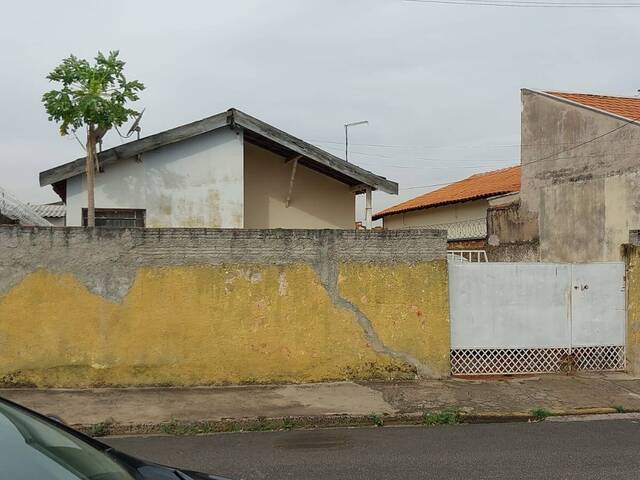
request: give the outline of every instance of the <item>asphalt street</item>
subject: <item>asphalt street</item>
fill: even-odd
[[[108,438],[106,442],[123,451],[156,462],[223,475],[235,479],[403,479],[640,479],[640,422],[636,420],[600,421],[558,423],[554,422],[443,426],[429,427],[399,427],[336,429],[279,432],[235,433],[188,437],[169,437],[165,436]]]

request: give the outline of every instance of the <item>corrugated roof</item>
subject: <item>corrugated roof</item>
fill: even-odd
[[[29,204],[32,209],[38,214],[43,217],[56,218],[64,217],[66,214],[66,206],[63,204],[45,204],[43,205]]]
[[[572,101],[586,106],[604,111],[632,120],[640,120],[640,97],[628,97],[610,96],[590,94],[547,91],[545,93],[557,97]]]
[[[467,178],[393,206],[375,214],[373,219],[378,219],[390,215],[466,201],[490,197],[497,195],[511,193],[520,191],[521,177],[520,165],[473,175]]]

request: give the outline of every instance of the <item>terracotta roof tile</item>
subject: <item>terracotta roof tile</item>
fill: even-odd
[[[576,93],[570,93],[550,91],[546,91],[547,94],[575,102],[587,106],[611,113],[631,120],[636,120],[640,119],[640,97],[626,97],[610,96]]]
[[[519,165],[498,170],[473,175],[467,178],[393,206],[375,214],[372,219],[378,219],[389,215],[465,201],[467,201],[520,191],[521,176]]]

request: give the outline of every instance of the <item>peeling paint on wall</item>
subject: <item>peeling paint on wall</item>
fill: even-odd
[[[186,230],[134,231],[0,229],[0,276],[0,384],[51,387],[80,387],[106,385],[188,385],[319,381],[345,379],[394,379],[446,375],[449,337],[445,254],[446,238],[439,232],[407,232],[361,235],[356,232],[318,231],[190,231]],[[398,260],[398,250],[410,249],[409,262]]]

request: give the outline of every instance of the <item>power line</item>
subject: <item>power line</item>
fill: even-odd
[[[414,149],[418,150],[423,149],[446,149],[450,148],[471,149],[480,148],[478,149],[495,148],[536,148],[544,146],[560,146],[575,145],[577,142],[564,142],[560,143],[542,142],[528,144],[496,144],[474,145],[426,145],[378,144],[356,143],[351,143],[351,145],[358,146],[362,146],[374,148],[396,148],[409,150]],[[345,142],[310,140],[311,143],[318,144],[341,145]],[[615,142],[619,144],[640,145],[639,141],[632,141],[630,142]],[[337,147],[325,147],[328,148],[339,148]],[[633,122],[638,121],[633,119]]]
[[[432,165],[405,165],[383,164],[368,162],[356,162],[360,165],[369,165],[379,167],[401,168],[410,169],[424,169],[457,168],[495,168],[502,164],[514,163],[512,158],[507,160],[496,160],[494,164],[490,164],[482,165],[478,164]],[[563,160],[589,158],[602,157],[608,154],[597,153],[597,154],[577,155],[558,157],[557,160]],[[639,158],[640,154],[634,153],[620,154],[614,153],[609,153],[609,155],[614,158]],[[534,163],[542,160],[537,160],[530,162],[525,162],[524,166],[530,163]],[[447,162],[447,159],[442,159],[442,162]],[[521,162],[517,165],[523,165]]]
[[[556,156],[581,147],[585,145],[589,144],[624,128],[631,124],[635,124],[636,122],[640,120],[640,117],[637,117],[626,122],[619,126],[604,133],[582,142],[574,146],[565,149],[559,152],[528,162],[522,163],[522,165],[528,165],[536,163],[550,159]]]
[[[633,124],[640,120],[640,117],[632,119],[604,133],[582,142],[574,146],[538,159],[519,164],[525,166],[547,160],[569,151],[574,150],[583,146],[589,144],[624,128],[631,124]],[[405,187],[401,190],[406,190],[419,188],[423,188],[448,185],[457,181],[447,183],[419,186]],[[572,158],[582,158],[586,156],[576,156],[572,157],[561,157],[557,160]],[[593,154],[589,156],[603,156],[606,154]],[[632,154],[628,154],[635,157],[638,155]]]
[[[506,1],[492,0],[480,0],[476,1],[466,0],[402,0],[405,2],[444,5],[484,6],[496,7],[519,8],[591,8],[595,9],[610,8],[640,8],[640,3],[616,3],[594,2],[555,2],[533,1],[526,1],[510,0]]]
[[[404,187],[398,188],[401,190],[408,190],[421,188],[425,188],[443,186],[449,185],[461,180],[455,180],[448,182],[435,184],[416,186]]]

